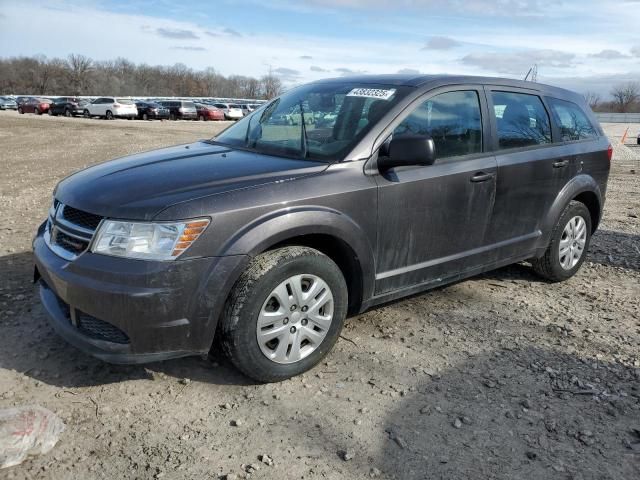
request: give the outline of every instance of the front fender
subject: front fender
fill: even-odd
[[[256,219],[244,227],[229,239],[223,246],[220,254],[224,256],[231,255],[244,255],[255,256],[272,246],[298,236],[317,234],[329,235],[346,243],[352,250],[360,267],[362,275],[363,299],[369,298],[373,292],[373,280],[375,276],[375,265],[373,249],[366,234],[355,221],[341,212],[327,207],[317,206],[298,206],[274,211]]]
[[[599,219],[602,215],[603,199],[601,191],[597,183],[594,178],[586,174],[580,174],[570,180],[563,188],[558,195],[547,213],[543,222],[541,230],[544,234],[540,237],[538,247],[541,248],[546,248],[549,243],[553,228],[564,210],[570,201],[582,193],[586,192],[590,192],[595,194],[598,200],[599,210]]]

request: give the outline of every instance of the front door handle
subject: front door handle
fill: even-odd
[[[564,159],[563,160],[559,160],[553,163],[553,167],[556,168],[561,168],[565,167],[569,164],[568,160]]]
[[[470,181],[474,183],[484,182],[490,180],[494,177],[494,175],[490,173],[478,172],[470,178]]]

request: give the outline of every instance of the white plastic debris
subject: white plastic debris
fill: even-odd
[[[65,427],[61,419],[52,412],[45,408],[37,406],[27,406],[7,409],[0,409],[0,469],[17,465],[23,462],[28,456],[44,454],[48,452],[54,447]]]

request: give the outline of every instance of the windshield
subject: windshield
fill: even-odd
[[[386,112],[410,91],[411,87],[384,85],[365,85],[346,81],[342,83],[315,83],[299,87],[266,104],[214,138],[214,142],[268,154],[328,161],[342,160]]]

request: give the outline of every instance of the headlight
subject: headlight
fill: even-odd
[[[92,252],[109,255],[132,258],[154,260],[174,260],[181,254],[202,234],[209,224],[209,219],[201,219],[182,223],[149,223],[106,220],[102,222],[92,247]]]

